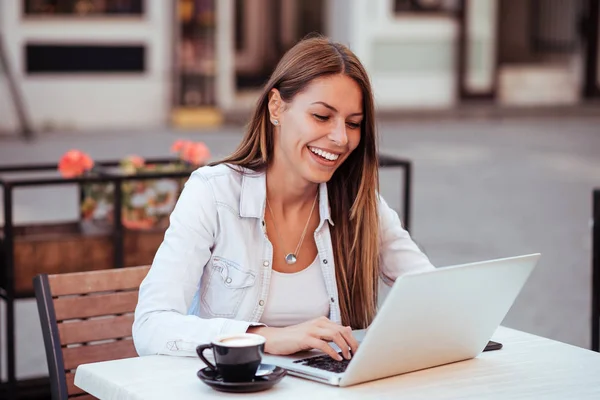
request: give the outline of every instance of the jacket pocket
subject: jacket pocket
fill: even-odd
[[[208,279],[201,296],[201,301],[206,310],[213,316],[218,317],[232,318],[236,316],[242,301],[248,289],[254,285],[256,278],[256,274],[252,271],[243,269],[237,263],[220,257],[216,256],[212,258]]]

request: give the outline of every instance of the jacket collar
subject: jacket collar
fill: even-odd
[[[242,183],[239,208],[240,212],[240,217],[249,217],[262,219],[264,215],[266,204],[266,172],[257,172],[247,169],[242,169]],[[328,197],[327,183],[321,183],[319,186],[319,213],[321,221],[319,225],[320,227],[326,219],[333,227],[334,224],[331,218]]]

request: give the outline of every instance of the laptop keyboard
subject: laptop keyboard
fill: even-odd
[[[342,361],[335,360],[328,355],[321,355],[294,361],[294,363],[301,363],[301,365],[312,367],[336,373],[341,373],[345,371],[350,361],[350,360],[343,359]],[[342,352],[338,353],[342,356]]]
[[[326,355],[315,356],[307,358],[294,361],[294,363],[300,363],[302,365],[324,370],[335,373],[344,373],[350,361],[350,360],[343,359],[342,361],[338,361],[325,354]],[[503,346],[501,344],[493,342],[489,342],[485,349],[483,351],[495,350],[500,348]],[[343,357],[343,355],[340,351],[338,354]],[[499,346],[494,348],[493,345]]]

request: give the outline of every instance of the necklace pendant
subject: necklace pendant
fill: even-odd
[[[290,253],[285,256],[285,260],[287,264],[291,265],[296,263],[297,259],[296,255],[292,253]]]

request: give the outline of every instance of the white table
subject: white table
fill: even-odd
[[[362,399],[366,398],[393,399],[600,399],[600,354],[587,350],[500,326],[493,339],[505,344],[502,350],[484,353],[475,359],[402,375],[345,388],[339,388],[288,376],[268,391],[245,394],[228,394],[215,391],[197,379],[196,372],[205,365],[199,359],[188,357],[152,356],[80,365],[76,372],[75,385],[101,399],[207,399],[229,397],[290,399]]]

